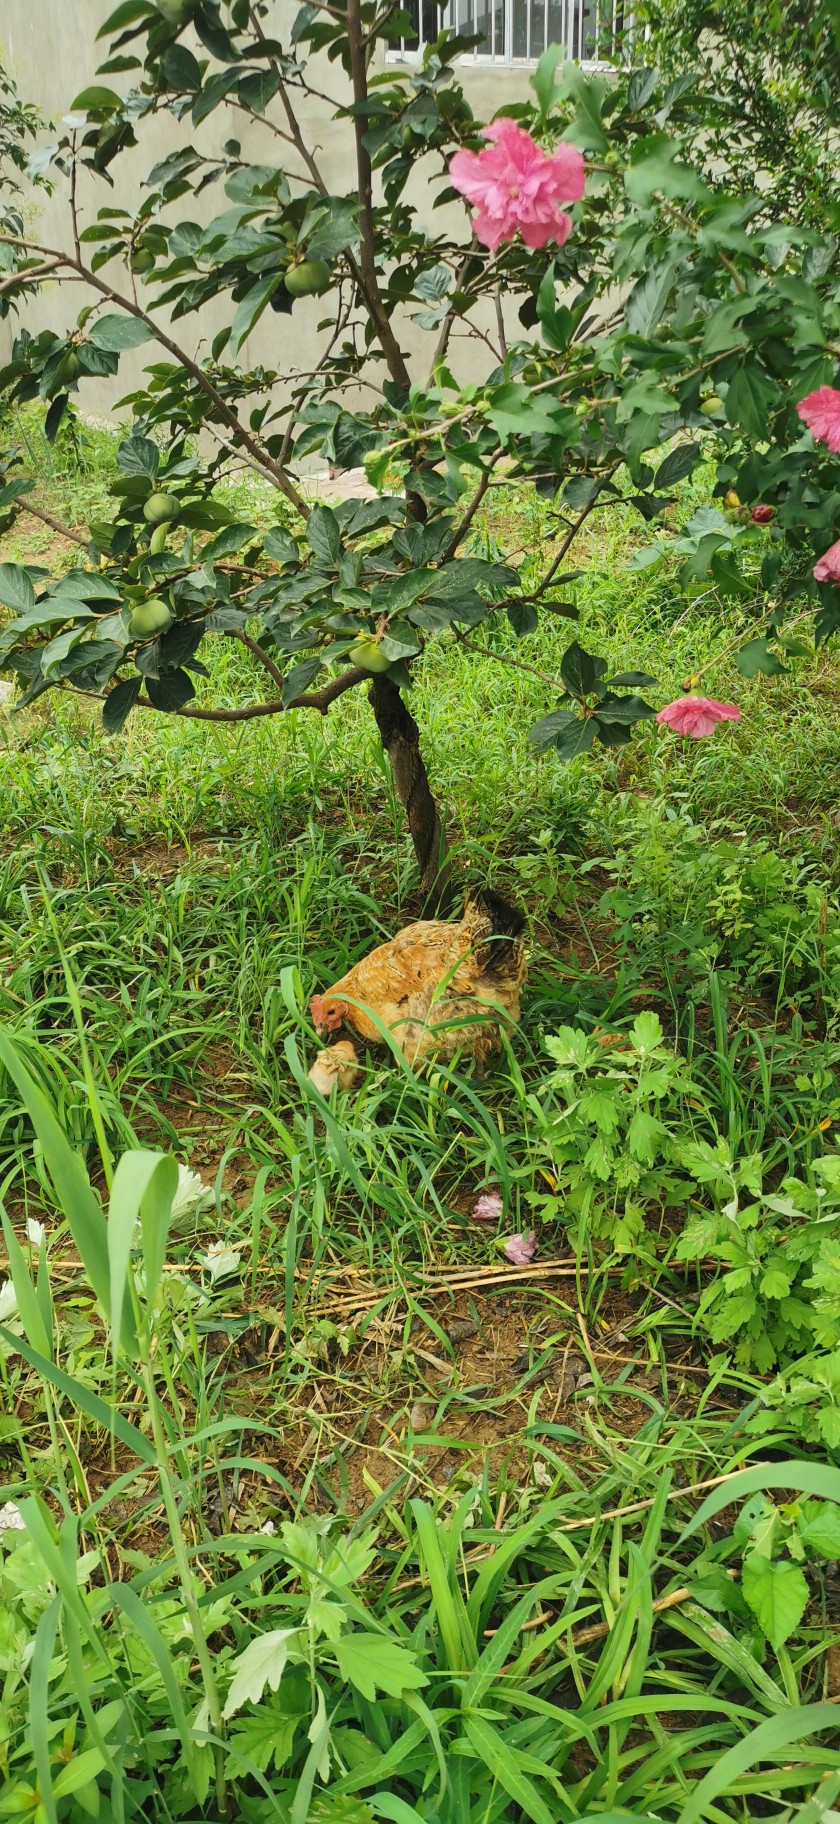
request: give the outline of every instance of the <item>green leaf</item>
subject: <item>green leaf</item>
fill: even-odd
[[[659,1149],[659,1144],[667,1132],[663,1123],[644,1109],[638,1108],[634,1114],[627,1133],[627,1143],[631,1153],[640,1163],[652,1165]]]
[[[107,733],[118,733],[123,727],[140,693],[142,686],[142,678],[138,675],[120,681],[109,693],[102,710],[102,722]]]
[[[342,1677],[352,1683],[368,1701],[374,1702],[377,1690],[396,1698],[405,1691],[418,1689],[428,1684],[428,1678],[418,1664],[414,1654],[385,1636],[355,1632],[338,1639],[333,1648]]]
[[[300,1631],[294,1628],[268,1630],[252,1640],[245,1649],[230,1662],[229,1670],[234,1672],[222,1715],[227,1720],[247,1703],[258,1703],[266,1689],[277,1691],[288,1658],[289,1642]]]
[[[698,445],[689,442],[676,445],[667,455],[657,470],[652,485],[654,491],[664,491],[690,475],[701,458],[702,452]]]
[[[124,474],[132,476],[147,476],[153,479],[157,474],[161,458],[160,448],[152,439],[144,436],[134,435],[120,443],[117,455],[117,465]]]
[[[176,713],[196,696],[195,689],[187,671],[179,667],[170,671],[163,672],[159,678],[147,677],[146,687],[149,700],[158,711],[166,713]]]
[[[244,343],[266,308],[271,297],[281,282],[281,274],[276,271],[267,275],[248,291],[237,307],[232,323],[229,350],[232,360],[237,357]]]
[[[714,1800],[732,1790],[734,1782],[751,1767],[790,1759],[780,1751],[823,1729],[835,1734],[837,1723],[836,1706],[825,1703],[799,1707],[773,1716],[750,1731],[733,1747],[717,1758],[712,1768],[699,1783],[692,1785],[690,1795],[675,1824],[699,1824],[715,1815],[712,1808]]]
[[[533,1783],[518,1765],[519,1753],[505,1742],[504,1732],[492,1726],[488,1720],[478,1715],[466,1715],[464,1722],[466,1736],[481,1765],[489,1769],[494,1778],[532,1824],[555,1824],[555,1810],[549,1808]]]
[[[55,1192],[57,1201],[65,1217],[92,1287],[106,1315],[109,1310],[109,1284],[105,1219],[90,1185],[82,1159],[72,1150],[46,1098],[23,1064],[11,1039],[0,1029],[0,1060],[17,1088],[34,1127]]]
[[[329,506],[318,504],[312,508],[306,523],[306,538],[315,556],[331,565],[337,564],[341,549],[341,533],[339,523],[335,513]]]
[[[756,361],[749,361],[738,368],[729,383],[725,404],[725,412],[728,423],[744,430],[749,437],[759,440],[766,437],[769,411],[782,400],[777,384],[769,378]]]
[[[288,532],[282,527],[272,527],[264,534],[263,543],[266,554],[282,565],[299,561],[299,550],[296,542]]]
[[[664,133],[658,133],[638,140],[634,145],[630,163],[626,169],[624,178],[626,191],[631,201],[643,207],[650,203],[655,191],[668,198],[682,198],[699,201],[708,197],[710,193],[704,180],[693,168],[679,162],[677,144]]]
[[[1,563],[0,568],[0,603],[14,610],[19,614],[26,614],[35,608],[35,595],[32,583],[26,571],[19,564]]]
[[[561,710],[552,712],[538,721],[529,731],[529,739],[532,744],[541,748],[548,748],[573,725],[577,725],[579,720],[573,711]]]
[[[840,1506],[828,1502],[820,1503],[812,1502],[806,1504],[803,1517],[799,1522],[799,1535],[807,1549],[829,1560],[840,1560]]]
[[[94,85],[83,90],[74,100],[71,107],[71,112],[83,112],[87,113],[120,110],[124,104],[122,98],[114,91],[104,86]]]
[[[662,316],[671,294],[679,267],[676,261],[667,260],[652,266],[635,284],[627,299],[625,310],[626,329],[632,334],[647,338],[653,334]]]
[[[603,108],[610,91],[610,84],[605,77],[584,72],[580,66],[568,58],[564,65],[558,87],[559,93],[576,104],[576,111],[570,126],[565,129],[561,138],[583,150],[600,154],[607,151],[610,143],[602,119]]]
[[[155,9],[150,0],[121,0],[121,2],[108,17],[97,33],[97,42],[101,39],[142,17],[154,17]]]
[[[4,1208],[0,1203],[0,1215],[9,1263],[10,1274],[17,1302],[18,1311],[26,1335],[32,1347],[50,1359],[53,1354],[53,1342],[44,1320],[26,1257]]]
[[[543,51],[529,80],[530,84],[536,96],[542,123],[546,120],[557,91],[555,79],[558,66],[563,60],[565,55],[563,47],[553,43]]]
[[[787,669],[776,655],[770,651],[767,636],[759,636],[746,644],[734,654],[735,662],[740,672],[747,678],[753,678],[759,673],[769,676],[785,673]]]
[[[590,717],[580,718],[573,716],[570,726],[556,738],[554,745],[555,750],[561,760],[569,761],[581,754],[591,751],[598,731],[595,719]]]
[[[110,314],[99,319],[91,326],[89,337],[94,346],[105,351],[118,353],[136,348],[154,337],[154,329],[147,323],[133,316]]]
[[[212,562],[234,554],[247,545],[253,542],[259,535],[256,528],[246,522],[225,527],[217,534],[201,552],[201,563]]]
[[[554,409],[538,396],[534,397],[529,387],[518,383],[511,382],[488,390],[488,397],[490,402],[488,416],[502,440],[514,435],[549,435],[557,431],[557,424]]]
[[[116,1407],[111,1406],[48,1358],[31,1348],[27,1342],[0,1325],[0,1335],[9,1347],[21,1356],[39,1377],[43,1379],[83,1412],[108,1434],[112,1434],[142,1461],[155,1470],[158,1465],[158,1455],[155,1445],[135,1426],[125,1419]],[[103,1266],[107,1262],[103,1247]]]
[[[594,690],[597,673],[593,656],[583,649],[577,641],[573,641],[562,657],[560,665],[560,674],[563,684],[570,694],[579,697],[585,697]]]
[[[285,709],[291,707],[302,694],[306,692],[320,670],[322,661],[319,655],[304,660],[293,667],[285,676],[282,689],[282,701]]]

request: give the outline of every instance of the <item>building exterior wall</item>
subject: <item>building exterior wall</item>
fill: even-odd
[[[0,55],[24,99],[34,101],[49,120],[58,123],[77,95],[95,80],[96,66],[107,57],[107,46],[95,44],[97,30],[112,8],[113,0],[3,0],[0,9]],[[285,162],[291,173],[298,166],[294,155],[263,126],[224,104],[195,130],[188,119],[179,125],[166,113],[138,126],[138,148],[121,154],[113,166],[113,186],[84,172],[80,174],[79,203],[83,226],[90,224],[101,206],[138,207],[143,181],[154,163],[186,140],[202,153],[217,154],[229,138],[239,139],[245,159],[255,163]],[[300,300],[290,316],[266,312],[239,355],[245,368],[261,364],[283,373],[304,373],[315,366],[326,334],[317,324],[331,315],[331,298]],[[335,123],[325,101],[302,99],[298,114],[306,141],[315,148],[325,181],[335,195],[354,188],[348,166],[353,151],[349,123]],[[466,61],[460,72],[469,101],[479,119],[490,119],[501,105],[528,95],[528,68],[490,67]],[[448,226],[456,236],[466,238],[465,213],[458,207],[434,210],[432,204],[441,187],[439,155],[419,159],[407,191],[423,226],[435,233]],[[117,381],[86,380],[80,398],[86,412],[112,417],[116,402],[140,381],[144,366],[155,358],[151,344],[122,357]],[[27,305],[26,324],[30,330],[69,327],[87,298],[81,287],[46,284],[38,299]],[[51,200],[34,192],[28,218],[33,237],[51,246],[67,246],[69,230],[65,185],[60,178]],[[177,324],[174,336],[190,355],[202,352],[230,315],[229,300],[223,296]],[[416,378],[426,374],[436,338],[412,325],[409,311],[397,326]],[[454,336],[447,358],[461,379],[479,378],[487,371],[488,349]],[[213,185],[199,199],[185,197],[168,218],[208,219],[226,206],[221,187]],[[318,59],[318,84],[328,88],[338,103],[350,98],[343,71]],[[275,0],[273,32],[286,43],[299,0]],[[102,272],[118,290],[129,285],[126,271],[116,261]],[[15,319],[0,324],[0,356],[7,359]],[[115,87],[131,87],[132,73],[100,79]],[[485,328],[492,331],[495,319],[489,308]]]

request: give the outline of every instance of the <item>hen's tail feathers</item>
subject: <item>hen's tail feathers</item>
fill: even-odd
[[[513,907],[500,896],[485,888],[477,897],[477,902],[490,919],[492,928],[490,942],[492,946],[491,954],[492,962],[499,963],[507,960],[513,953],[525,924],[525,915],[517,908]]]

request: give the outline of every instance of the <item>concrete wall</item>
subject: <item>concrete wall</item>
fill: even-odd
[[[107,46],[94,41],[115,0],[0,0],[0,56],[17,82],[22,98],[34,101],[51,121],[58,122],[107,56]],[[300,169],[294,152],[263,126],[224,105],[196,130],[187,119],[181,126],[165,113],[138,127],[139,148],[121,155],[113,167],[114,188],[82,172],[78,197],[83,224],[91,224],[99,207],[117,205],[134,211],[141,197],[143,179],[156,161],[186,139],[200,151],[215,155],[232,136],[241,141],[244,155],[253,162],[283,162],[290,173]],[[299,302],[290,317],[267,312],[238,357],[247,368],[260,362],[285,373],[305,373],[315,366],[324,337],[317,323],[332,312],[330,298]],[[353,190],[353,151],[350,123],[335,123],[326,102],[305,99],[298,109],[305,140],[316,149],[324,179],[335,195]],[[477,117],[489,120],[502,104],[527,95],[527,69],[491,68],[465,64],[462,74],[466,91]],[[439,158],[420,158],[407,191],[425,226],[435,233],[447,225],[460,239],[466,232],[462,209],[433,210],[432,204],[441,187]],[[85,382],[79,399],[90,414],[112,415],[115,402],[138,382],[151,356],[150,347],[122,356],[118,382]],[[29,329],[69,327],[86,298],[80,287],[45,286],[38,300],[26,308]],[[54,246],[68,245],[69,227],[65,186],[60,179],[55,196],[47,201],[36,192],[28,215],[34,238]],[[228,300],[219,299],[177,325],[176,338],[192,355],[207,345],[229,316]],[[436,337],[413,326],[407,313],[397,326],[416,378],[426,375]],[[463,379],[484,375],[491,357],[486,347],[455,336],[450,347],[449,362]],[[168,219],[208,219],[227,205],[221,186],[213,185],[196,201],[188,197],[168,211]],[[315,82],[340,103],[349,97],[342,70],[318,58]],[[284,42],[298,7],[298,0],[276,0],[270,28]],[[116,261],[103,272],[117,290],[126,288],[129,277]],[[131,74],[102,77],[111,87],[131,86]],[[7,355],[12,331],[0,323],[0,354]],[[493,331],[495,321],[489,310],[483,328]]]

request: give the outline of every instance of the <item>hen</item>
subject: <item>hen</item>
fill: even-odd
[[[523,915],[490,891],[467,903],[460,924],[432,920],[415,923],[372,951],[324,993],[313,996],[309,1007],[319,1036],[346,1026],[366,1041],[383,1043],[382,1025],[391,1031],[410,1063],[431,1052],[446,1059],[463,1050],[481,1063],[500,1046],[501,1029],[517,1023],[526,962],[522,939]]]

